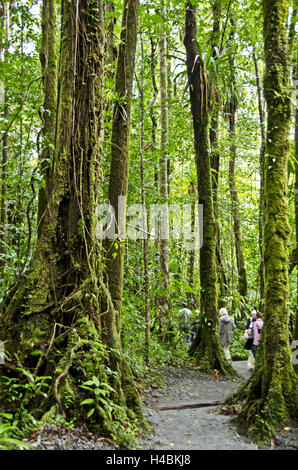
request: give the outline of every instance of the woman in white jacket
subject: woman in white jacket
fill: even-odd
[[[221,345],[223,348],[227,360],[231,361],[230,346],[230,345],[233,341],[233,331],[236,327],[233,318],[229,316],[227,311],[225,308],[221,308],[219,312],[220,317],[219,322],[220,341]]]

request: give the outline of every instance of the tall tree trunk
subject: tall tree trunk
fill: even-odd
[[[265,219],[264,242],[265,284],[265,313],[261,344],[256,360],[255,372],[246,391],[247,397],[239,417],[240,423],[246,427],[254,439],[267,440],[273,436],[277,428],[289,418],[298,418],[298,380],[291,361],[291,351],[289,343],[289,296],[288,251],[290,228],[288,217],[287,182],[288,178],[289,136],[291,119],[290,78],[289,58],[286,29],[289,5],[287,1],[273,0],[263,0],[265,71],[264,84],[264,93],[267,105],[267,123],[265,177]]]
[[[6,235],[7,213],[7,178],[8,174],[7,170],[8,158],[8,132],[5,132],[3,136],[2,145],[1,177],[1,211],[0,216],[1,228],[0,237],[1,247],[1,251],[4,255],[6,251],[5,242],[6,244]],[[9,57],[10,26],[10,5],[8,1],[3,4],[3,10],[5,38],[4,57],[4,61],[8,63]],[[8,90],[7,86],[4,82],[4,106],[3,119],[6,120],[8,119],[9,108],[8,103]],[[1,261],[0,266],[4,266],[4,261]]]
[[[150,38],[151,51],[150,54],[150,62],[151,76],[153,91],[153,95],[150,101],[149,106],[149,113],[152,125],[151,126],[152,152],[156,152],[156,147],[157,141],[156,137],[157,123],[157,119],[155,113],[154,108],[158,95],[158,88],[156,83],[155,64],[155,54],[157,46],[155,44],[152,35]],[[154,185],[155,193],[157,196],[159,189],[159,184],[158,163],[156,158],[154,158]],[[155,255],[156,259],[155,266],[155,278],[158,279],[158,275],[159,269],[159,250],[158,248],[159,244],[159,240],[157,235],[155,238],[155,245],[156,251]],[[154,303],[154,304],[158,310],[158,287],[157,285],[158,281],[157,279],[156,285]],[[155,227],[151,229],[155,232]]]
[[[221,246],[220,229],[218,221],[218,188],[220,169],[220,154],[218,148],[218,136],[219,114],[219,104],[216,102],[215,107],[211,117],[210,135],[211,157],[212,181],[213,202],[214,210],[214,215],[216,227],[216,236],[217,240],[216,247],[216,253],[217,275],[220,288],[219,306],[224,306],[220,303],[222,303],[221,298],[225,297],[226,293],[227,279],[222,260],[221,251]]]
[[[124,255],[125,241],[121,239],[120,228],[121,220],[124,215],[122,211],[118,212],[118,198],[127,196],[129,166],[130,117],[131,115],[131,104],[133,80],[135,65],[135,58],[137,38],[137,33],[139,9],[139,0],[125,0],[123,6],[123,13],[121,35],[121,42],[118,53],[115,87],[115,93],[119,98],[119,102],[115,103],[112,131],[111,148],[111,158],[109,188],[109,201],[115,212],[116,227],[119,237],[113,240],[105,240],[104,246],[106,253],[106,277],[114,307],[117,312],[117,326],[119,332],[120,330],[120,319],[122,302],[123,284]]]
[[[154,111],[154,107],[158,94],[158,90],[156,82],[155,69],[155,55],[156,47],[152,37],[150,37],[150,43],[151,47],[150,60],[151,75],[153,91],[153,95],[150,102],[149,107],[149,112],[152,125],[151,131],[152,145],[154,152],[156,148],[156,138],[157,120]],[[154,183],[158,191],[158,171],[157,166],[155,163],[154,176]]]
[[[230,247],[231,269],[230,287],[231,299],[231,313],[233,314],[235,313],[236,305],[235,290],[236,292],[235,283],[235,248],[234,246],[235,236],[233,228],[233,217],[231,213],[229,232],[230,232],[230,237],[231,243]]]
[[[38,237],[41,236],[44,217],[51,184],[50,181],[50,175],[55,146],[56,121],[57,115],[57,44],[56,40],[57,30],[57,25],[56,0],[44,0],[42,11],[42,40],[40,54],[40,60],[42,69],[43,81],[43,103],[41,115],[43,124],[42,133],[42,147],[40,155],[40,161],[41,173],[44,179],[44,186],[40,188],[38,202]]]
[[[226,295],[226,289],[227,281],[221,257],[221,248],[220,231],[218,221],[218,187],[220,167],[220,155],[218,147],[218,137],[219,115],[220,107],[218,97],[216,96],[215,108],[212,113],[211,119],[210,132],[211,162],[212,176],[212,181],[213,201],[215,222],[217,235],[216,256],[218,279],[220,286],[219,306],[221,306],[221,298]],[[222,9],[221,0],[216,0],[213,4],[213,23],[212,40],[211,40],[213,51],[213,57],[216,62],[218,55],[217,51],[220,45],[220,33],[221,31],[220,24],[222,13]]]
[[[241,226],[239,212],[239,203],[235,180],[236,147],[234,141],[235,143],[235,110],[233,106],[230,110],[229,121],[229,128],[231,145],[230,149],[229,172],[229,184],[231,196],[232,208],[233,227],[235,240],[236,257],[238,272],[238,289],[242,300],[245,300],[247,296],[247,282],[244,256],[242,244]]]
[[[187,293],[188,302],[189,308],[193,309],[197,309],[197,301],[195,292],[194,277],[195,265],[196,251],[196,247],[192,247],[189,251],[188,276],[189,290]],[[195,215],[196,217],[195,211],[197,195],[196,189],[196,185],[192,181],[189,188],[188,193],[190,197],[191,208],[191,212],[190,216],[191,222],[190,227],[191,233],[191,237],[194,237],[195,233]]]
[[[168,77],[167,70],[167,44],[166,33],[161,33],[159,44],[160,52],[160,91],[161,113],[161,151],[159,163],[159,176],[160,202],[163,208],[161,228],[159,240],[160,248],[160,268],[161,272],[160,291],[158,304],[159,310],[159,319],[162,335],[165,336],[169,327],[169,320],[168,316],[169,312],[169,228],[168,197],[168,106],[167,81]],[[162,14],[166,18],[166,8],[162,2]]]
[[[259,120],[261,133],[261,142],[259,162],[260,172],[260,191],[259,214],[259,239],[260,261],[259,271],[260,293],[260,308],[262,311],[262,305],[264,297],[264,261],[263,238],[264,216],[264,176],[265,154],[265,146],[266,142],[265,135],[265,115],[263,107],[262,98],[262,92],[259,75],[258,63],[255,51],[253,48],[253,59],[254,63],[256,80],[258,101]]]
[[[145,235],[143,239],[143,251],[144,273],[144,289],[145,293],[144,306],[145,330],[145,344],[144,353],[145,363],[149,365],[150,339],[150,312],[149,283],[149,273],[148,250],[148,240],[146,232],[148,232],[146,212],[146,193],[145,186],[144,163],[144,135],[145,131],[144,127],[145,121],[144,96],[144,52],[142,32],[142,25],[140,31],[141,53],[142,57],[141,74],[141,87],[140,91],[141,105],[141,139],[140,144],[141,168],[141,196],[143,211],[142,215],[143,231]]]
[[[155,103],[158,95],[158,90],[156,82],[155,67],[155,57],[156,47],[153,39],[151,35],[150,40],[151,49],[150,58],[151,77],[153,90],[153,95],[150,101],[149,108],[149,113],[152,125],[151,130],[152,146],[154,152],[156,148],[156,137],[157,121],[154,110]],[[157,193],[158,191],[158,165],[154,160],[154,183]]]
[[[291,259],[289,270],[289,275],[293,269],[295,265],[297,266],[296,285],[296,304],[295,321],[293,331],[294,340],[298,340],[298,162],[298,108],[297,104],[298,102],[298,50],[296,46],[296,55],[294,54],[293,78],[295,86],[295,94],[294,98],[295,116],[294,115],[295,123],[295,233],[296,239],[295,248],[292,252],[291,256],[292,260]],[[296,8],[293,8],[289,31],[289,44],[290,54],[292,57],[292,52],[295,35],[295,28],[296,22],[297,12]],[[294,367],[297,373],[298,369],[298,366],[296,363]]]
[[[233,369],[226,361],[219,341],[217,280],[216,263],[216,234],[213,205],[211,175],[209,141],[209,120],[208,91],[209,85],[207,75],[196,44],[196,8],[189,1],[186,6],[185,33],[184,43],[187,55],[187,69],[190,97],[191,109],[193,120],[195,154],[197,170],[199,204],[203,204],[203,244],[200,250],[200,277],[201,289],[200,293],[201,313],[201,327],[189,351],[191,355],[195,357],[201,370],[220,370],[224,373],[232,373]]]
[[[296,301],[296,314],[294,336],[295,340],[298,340],[298,108],[297,104],[298,98],[298,49],[296,55],[296,72],[295,74],[296,78],[296,82],[295,113],[295,214],[296,236],[296,247],[295,247],[297,276]]]
[[[219,106],[218,99],[216,99],[215,108],[213,112],[211,117],[210,136],[211,158],[212,178],[213,200],[214,211],[215,217],[215,221],[217,218],[217,207],[218,189],[219,173],[220,155],[218,149],[218,136],[219,114]],[[211,43],[213,51],[212,55],[215,61],[217,57],[217,48],[219,47],[220,35],[221,7],[221,0],[217,0],[212,4],[213,12],[213,27]]]
[[[107,66],[106,68],[106,72],[108,76],[113,76],[115,64],[117,59],[117,50],[114,39],[114,31],[116,22],[116,18],[114,16],[115,8],[113,0],[105,0],[104,3],[105,15],[109,17],[105,21],[106,25],[105,48],[105,62]]]
[[[100,186],[100,160],[103,137],[103,121],[104,37],[102,0],[63,1],[63,6],[57,150],[53,171],[53,185],[46,209],[42,231],[28,274],[2,304],[1,338],[6,339],[6,347],[12,359],[9,370],[15,361],[36,376],[45,375],[52,377],[48,399],[38,404],[45,411],[55,404],[62,415],[85,418],[85,412],[81,406],[82,398],[94,398],[94,420],[105,430],[110,430],[118,412],[114,408],[113,417],[108,407],[80,386],[85,381],[95,376],[101,384],[110,384],[114,388],[104,397],[113,408],[113,403],[133,410],[141,422],[144,421],[137,390],[130,369],[126,363],[121,348],[120,336],[115,327],[111,330],[111,325],[116,323],[115,313],[109,293],[103,281],[103,262],[99,252],[99,245],[95,235],[96,221],[96,210]],[[105,297],[108,307],[103,313],[100,308],[100,300]],[[0,383],[1,398],[5,400],[3,384]],[[32,351],[32,341],[36,347]],[[109,368],[115,372],[111,376]]]
[[[247,281],[244,256],[242,242],[241,225],[239,213],[239,202],[235,179],[236,149],[235,138],[236,140],[236,130],[235,132],[237,102],[235,94],[234,61],[233,52],[231,51],[229,55],[229,64],[232,78],[231,82],[233,86],[233,90],[231,94],[231,98],[228,111],[229,113],[229,129],[230,149],[229,172],[229,185],[231,197],[231,209],[233,221],[233,225],[235,240],[235,246],[238,274],[238,288],[241,299],[240,310],[243,310],[243,304],[247,296]],[[230,47],[232,47],[234,40],[234,22],[231,18],[231,24],[232,30],[230,34]]]
[[[23,186],[21,183],[23,178],[24,172],[24,165],[23,144],[24,146],[23,137],[23,117],[24,116],[20,115],[19,134],[20,148],[18,162],[18,169],[19,181],[17,194],[16,209],[16,225],[20,226],[22,222],[23,191]],[[20,99],[22,103],[24,99],[23,92],[23,86],[24,88],[23,77],[25,72],[24,61],[24,7],[25,6],[21,5],[21,37],[20,41],[21,63],[21,79],[20,83],[21,91]],[[16,237],[17,253],[18,260],[21,258],[21,235],[19,232]],[[19,271],[19,275],[21,274],[22,268],[20,265]]]

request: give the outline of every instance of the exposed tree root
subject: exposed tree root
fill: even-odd
[[[199,408],[204,407],[217,406],[224,403],[221,401],[213,401],[211,402],[202,402],[185,404],[169,405],[167,406],[155,407],[156,410],[167,410],[182,409],[186,409]]]

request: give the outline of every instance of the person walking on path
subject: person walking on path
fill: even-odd
[[[248,350],[250,351],[247,363],[248,368],[251,372],[253,370],[255,361],[254,356],[252,352],[253,340],[253,327],[257,317],[257,311],[255,308],[251,313],[251,317],[247,319],[247,321],[245,333],[246,343],[245,341],[244,349]]]
[[[233,331],[236,327],[233,318],[229,316],[227,311],[225,308],[221,308],[219,312],[220,317],[219,322],[220,341],[221,345],[223,348],[227,360],[231,361],[230,346],[231,343],[232,345],[233,339]]]
[[[189,346],[191,342],[191,317],[192,311],[185,307],[180,310],[178,314],[181,322],[180,326],[181,330],[187,336],[185,337],[187,345]]]
[[[253,309],[251,313],[251,317],[247,319],[246,330],[251,329],[252,329],[252,325],[255,320],[256,320],[257,310],[255,309]]]
[[[254,358],[256,358],[258,345],[259,343],[260,336],[261,330],[263,326],[263,321],[261,317],[261,312],[259,312],[258,311],[256,320],[253,325],[253,340],[252,351]]]

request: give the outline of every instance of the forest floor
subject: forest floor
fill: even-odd
[[[197,370],[189,368],[178,369],[170,367],[161,372],[156,372],[155,383],[148,384],[144,402],[144,408],[147,419],[153,426],[154,432],[150,438],[142,443],[142,449],[167,450],[175,449],[187,450],[258,450],[258,446],[245,440],[236,432],[231,423],[231,415],[220,414],[218,406],[184,409],[159,410],[158,407],[202,402],[223,401],[229,394],[239,386],[239,379],[228,380],[223,377],[201,373]],[[245,361],[233,363],[240,375],[240,379],[246,379],[250,375]]]
[[[146,387],[143,399],[144,412],[152,427],[151,431],[140,439],[140,449],[145,450],[258,450],[258,446],[244,437],[239,435],[232,421],[233,415],[221,413],[219,406],[183,409],[160,410],[159,407],[210,401],[222,401],[234,390],[238,387],[240,382],[248,378],[250,373],[245,360],[232,363],[239,373],[239,378],[231,380],[220,376],[204,374],[190,367],[178,368],[168,367],[151,371],[150,378],[146,382]],[[68,429],[63,426],[55,426],[51,424],[46,424],[26,441],[36,448],[42,450],[114,450],[118,449],[117,445],[103,437],[99,437],[81,428]],[[271,444],[270,449],[287,450],[298,450],[298,428],[293,425],[282,430]]]
[[[199,371],[188,368],[181,369],[169,368],[165,369],[163,373],[159,372],[160,378],[150,383],[149,382],[144,401],[144,406],[146,417],[153,426],[153,434],[142,442],[142,449],[165,450],[258,450],[258,446],[238,433],[232,420],[233,414],[222,413],[219,406],[197,408],[160,410],[158,408],[165,406],[203,402],[222,401],[245,380],[250,376],[246,361],[237,361],[232,363],[239,374],[239,378],[230,380],[223,377],[204,374]],[[298,450],[298,427],[294,425],[282,430],[271,443],[270,449],[287,450]]]

